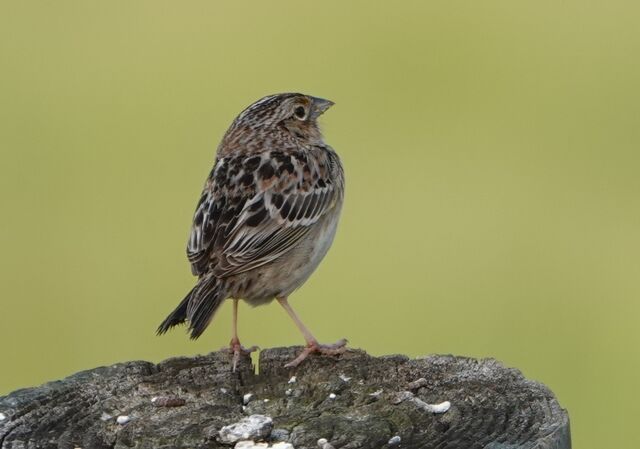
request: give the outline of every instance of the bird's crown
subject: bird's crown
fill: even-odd
[[[263,151],[275,146],[286,147],[305,147],[309,145],[323,145],[322,136],[316,119],[334,103],[324,99],[298,93],[285,93],[267,96],[253,103],[238,115],[226,133],[218,149],[220,155],[236,153],[249,153]]]

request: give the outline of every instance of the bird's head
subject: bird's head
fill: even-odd
[[[316,144],[322,142],[322,136],[317,121],[318,117],[335,103],[328,100],[298,93],[284,93],[267,96],[255,102],[245,109],[234,121],[228,131],[223,142],[231,146],[246,144],[248,139],[274,135],[283,132],[293,139],[303,144]]]

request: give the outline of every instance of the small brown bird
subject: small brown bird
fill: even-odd
[[[320,345],[295,313],[287,301],[288,296],[308,279],[326,254],[334,239],[344,195],[344,173],[338,154],[323,141],[317,120],[334,102],[298,93],[285,93],[264,97],[246,108],[233,122],[219,145],[214,166],[207,180],[195,213],[187,251],[193,274],[198,276],[198,282],[177,307],[160,325],[157,332],[162,335],[173,326],[187,322],[192,339],[198,338],[210,323],[216,311],[227,297],[233,299],[233,333],[230,345],[234,370],[241,353],[249,353],[257,348],[242,348],[237,333],[238,300],[243,299],[253,306],[269,303],[275,298],[291,317],[302,333],[307,343],[304,351],[286,366],[296,366],[312,353],[336,354],[345,351],[346,339],[331,345]]]

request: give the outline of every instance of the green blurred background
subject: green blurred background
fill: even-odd
[[[292,303],[320,340],[333,341],[343,336],[373,354],[404,353],[412,356],[447,353],[496,358],[547,384],[570,411],[575,448],[638,447],[640,440],[636,431],[639,358],[640,232],[640,11],[637,2],[517,1],[471,2],[253,2],[0,2],[0,334],[2,361],[0,394],[100,365],[131,359],[160,360],[174,355],[204,353],[225,345],[230,337],[230,305],[226,304],[202,339],[192,343],[181,329],[159,339],[153,331],[194,283],[184,253],[192,214],[219,139],[237,113],[263,95],[283,91],[299,91],[331,99],[337,103],[323,118],[326,139],[342,156],[347,172],[347,197],[336,243],[314,277],[292,297]],[[293,324],[276,304],[256,309],[240,307],[241,341],[265,347],[303,343]]]

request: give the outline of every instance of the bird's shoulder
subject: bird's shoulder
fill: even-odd
[[[299,190],[306,191],[327,181],[332,183],[334,178],[340,178],[342,174],[342,166],[336,153],[328,146],[290,146],[246,154],[226,155],[217,159],[205,185],[205,190],[210,190],[214,197],[252,196],[263,192],[279,193],[284,194]]]

